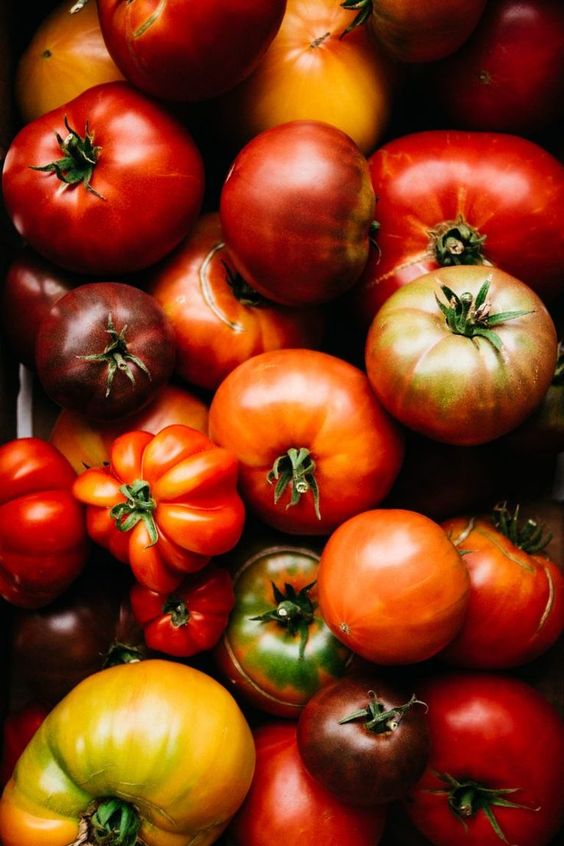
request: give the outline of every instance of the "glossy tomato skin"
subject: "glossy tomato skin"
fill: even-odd
[[[564,628],[564,578],[559,567],[543,554],[528,553],[496,527],[489,516],[453,518],[443,523],[443,528],[455,546],[464,551],[463,559],[470,576],[470,591],[468,607],[462,629],[443,653],[443,657],[454,666],[493,669],[507,668],[522,664],[539,656],[555,643]]]
[[[136,87],[157,98],[191,102],[214,97],[234,86],[252,72],[277,32],[285,10],[285,0],[273,0],[267,4],[257,0],[213,0],[204,5],[173,2],[159,8],[152,2],[123,3],[118,0],[98,0],[101,27],[109,52],[123,73]]]
[[[264,842],[284,843],[288,846],[301,846],[306,843],[316,843],[320,846],[378,846],[385,822],[384,808],[360,809],[343,803],[331,793],[323,788],[307,773],[300,756],[296,741],[296,728],[294,723],[274,722],[256,729],[254,735],[257,756],[255,775],[248,796],[227,830],[235,846],[263,846]]]
[[[261,354],[240,365],[226,377],[217,390],[210,406],[209,429],[212,440],[234,452],[240,463],[239,474],[241,495],[248,505],[268,526],[293,534],[325,535],[348,517],[378,503],[384,498],[399,470],[403,456],[403,443],[401,432],[381,409],[364,374],[356,367],[334,356],[312,350],[281,350]],[[269,475],[278,457],[284,457],[290,449],[308,450],[315,464],[314,475],[319,493],[317,514],[312,486],[290,506],[293,484],[274,502],[275,481],[269,482]]]
[[[381,508],[361,513],[344,522],[333,532],[325,546],[321,557],[318,580],[320,610],[327,624],[336,636],[351,649],[366,660],[382,665],[409,664],[426,660],[437,654],[452,640],[462,625],[468,601],[469,577],[460,555],[440,526],[423,515],[406,510]]]
[[[378,249],[372,249],[364,272],[354,289],[353,307],[359,321],[366,326],[378,309],[396,289],[419,276],[442,266],[436,251],[437,235],[459,219],[473,228],[478,238],[486,236],[481,248],[484,262],[495,265],[529,285],[547,302],[562,292],[561,268],[564,258],[564,239],[559,222],[564,209],[564,171],[561,163],[538,145],[517,136],[490,132],[467,132],[459,130],[432,130],[415,133],[391,140],[374,153],[369,160],[372,183],[378,199],[375,214],[380,226],[377,236]]]
[[[24,752],[0,802],[0,832],[4,846],[35,846],[39,841],[47,846],[66,846],[77,838],[79,827],[92,801],[117,796],[132,804],[141,821],[139,837],[148,846],[176,846],[192,842],[207,846],[216,840],[242,802],[252,780],[255,755],[249,725],[226,690],[206,674],[173,661],[153,660],[112,667],[83,680],[48,715]]]
[[[212,390],[238,365],[254,355],[273,349],[286,348],[319,347],[324,323],[321,309],[291,309],[272,303],[251,289],[235,272],[224,244],[218,213],[212,212],[202,216],[188,239],[169,257],[148,274],[149,280],[144,287],[160,304],[175,330],[176,344],[176,373],[189,384]]]
[[[437,846],[498,846],[500,839],[482,810],[477,809],[463,820],[448,806],[448,785],[436,774],[447,774],[460,781],[472,780],[490,789],[508,789],[515,792],[502,794],[503,799],[527,806],[523,809],[492,805],[492,811],[507,841],[525,846],[546,846],[557,832],[562,821],[561,787],[563,774],[564,732],[559,714],[537,691],[518,679],[500,675],[469,673],[430,678],[421,686],[420,695],[428,703],[431,738],[431,752],[426,772],[406,800],[405,809],[418,829]],[[534,726],[534,743],[530,735],[530,726]]]
[[[3,187],[5,205],[18,232],[38,252],[61,267],[81,273],[104,276],[133,272],[154,263],[175,247],[190,230],[196,220],[203,199],[204,175],[201,156],[187,130],[161,107],[122,81],[93,86],[73,100],[25,125],[12,141],[4,162]],[[83,138],[87,128],[98,150],[89,183],[93,191],[80,182],[67,186],[54,172],[35,170],[64,157],[56,133],[64,140],[70,135],[64,119],[72,130]]]
[[[214,653],[215,662],[235,693],[262,711],[282,717],[296,718],[306,703],[317,690],[345,673],[353,655],[330,632],[319,613],[316,583],[320,552],[311,544],[288,543],[287,538],[270,536],[239,548],[227,559],[233,574],[235,602],[227,627]],[[304,591],[310,603],[301,618],[303,625],[289,626],[287,617],[264,619],[264,615],[281,607],[274,589],[288,596],[288,584],[297,595]]]
[[[374,391],[391,415],[414,431],[442,442],[465,446],[487,443],[517,427],[541,402],[551,383],[557,358],[557,337],[553,321],[539,297],[526,285],[497,268],[487,269],[480,266],[457,266],[429,273],[401,288],[380,308],[370,327],[366,342],[366,370]],[[468,292],[475,300],[486,279],[490,281],[487,306],[492,316],[509,312],[527,312],[496,324],[494,330],[501,345],[499,352],[487,337],[457,335],[449,328],[436,298],[445,302],[444,285],[459,297]]]
[[[319,304],[335,298],[354,284],[367,262],[375,202],[366,159],[352,139],[340,130],[324,122],[303,119],[278,125],[255,136],[238,154],[222,186],[220,200],[220,219],[227,250],[236,269],[247,283],[268,298],[285,305],[296,306]]]
[[[426,704],[417,701],[405,710],[395,710],[398,706],[402,708],[410,702],[411,694],[380,677],[373,671],[353,673],[322,688],[307,703],[298,720],[297,741],[300,754],[309,773],[321,784],[342,800],[353,805],[367,808],[399,799],[419,780],[425,769],[429,752],[429,738],[426,719]],[[374,712],[388,715],[386,721],[378,724],[380,728],[371,729],[367,723],[375,717],[369,708],[372,703],[377,704]],[[363,710],[365,715],[344,723],[341,721]]]
[[[0,446],[0,595],[11,604],[25,608],[38,608],[49,603],[65,590],[80,573],[85,563],[88,549],[84,509],[73,497],[71,489],[76,475],[69,463],[51,444],[38,438],[30,437],[9,441]]]
[[[115,419],[135,413],[154,398],[171,377],[175,358],[174,330],[159,305],[150,295],[131,285],[114,282],[94,282],[78,286],[55,303],[40,324],[35,345],[35,360],[38,377],[46,393],[60,406],[77,410],[94,419]]]

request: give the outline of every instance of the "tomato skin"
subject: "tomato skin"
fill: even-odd
[[[216,840],[241,803],[251,783],[255,758],[251,731],[228,691],[204,673],[172,661],[153,660],[111,667],[82,681],[50,712],[21,757],[12,780],[8,783],[0,803],[0,835],[5,846],[31,846],[39,842],[55,846],[66,846],[77,837],[80,819],[93,799],[116,796],[134,804],[142,821],[139,837],[148,846],[188,846],[189,842],[208,846]]]
[[[49,603],[69,586],[79,574],[85,562],[88,548],[84,510],[73,498],[72,490],[75,474],[67,460],[49,443],[38,438],[31,437],[12,440],[0,446],[0,595],[13,605],[26,608],[38,608]]]
[[[558,830],[562,820],[561,790],[564,755],[564,731],[558,713],[537,691],[518,679],[494,674],[467,673],[432,678],[423,683],[419,693],[428,704],[431,736],[431,753],[426,773],[407,798],[405,809],[416,827],[437,846],[497,846],[500,841],[483,811],[478,810],[463,821],[450,809],[446,793],[436,793],[447,786],[435,774],[446,773],[458,779],[472,779],[488,788],[518,789],[504,797],[531,810],[491,806],[493,812],[508,842],[528,846],[546,846]],[[530,727],[534,727],[534,744],[531,740]]]
[[[288,846],[301,846],[305,843],[316,843],[320,846],[378,846],[385,821],[384,808],[361,809],[342,803],[332,794],[320,786],[306,771],[298,752],[295,724],[274,722],[259,728],[254,732],[257,759],[254,779],[246,799],[227,830],[235,846],[261,846],[265,843],[284,843]]]
[[[11,777],[16,764],[25,747],[39,727],[50,710],[37,702],[31,702],[17,710],[12,710],[6,716],[4,721],[3,732],[2,756],[0,766],[0,784],[3,788]]]
[[[529,287],[497,268],[487,270],[480,266],[457,266],[427,274],[396,291],[379,310],[370,327],[366,341],[366,367],[369,380],[376,394],[389,413],[408,427],[430,438],[464,446],[487,443],[517,427],[541,402],[551,383],[557,358],[557,338],[554,323],[539,297]],[[501,356],[488,339],[475,336],[471,338],[451,331],[436,301],[436,296],[443,299],[442,284],[459,296],[468,291],[475,299],[487,278],[491,281],[487,299],[492,315],[515,311],[530,312],[494,326],[501,345]]]
[[[25,125],[12,141],[4,161],[3,188],[5,205],[18,233],[39,253],[61,267],[81,273],[104,276],[133,272],[154,263],[165,255],[185,237],[196,220],[203,199],[204,175],[201,156],[187,130],[161,107],[122,81],[104,83],[89,89],[70,102]],[[71,129],[83,137],[86,124],[101,150],[89,181],[96,194],[81,183],[68,186],[53,173],[33,170],[62,158],[56,132],[64,139],[68,136],[65,117]]]
[[[361,657],[380,665],[407,664],[423,661],[439,653],[453,638],[461,627],[468,602],[469,578],[459,553],[438,524],[418,513],[400,509],[376,509],[358,514],[340,525],[328,539],[321,557],[318,580],[319,602],[322,616],[335,636]]]
[[[229,273],[236,274],[223,243],[218,212],[202,215],[188,239],[174,253],[148,274],[150,279],[144,287],[160,304],[175,330],[176,342],[176,372],[187,383],[214,391],[225,376],[238,365],[252,356],[268,350],[289,347],[318,347],[321,341],[323,317],[319,309],[290,309],[274,304],[251,292],[238,293],[236,285],[229,285]]]
[[[290,306],[314,305],[334,299],[354,284],[367,262],[375,200],[366,160],[356,145],[345,133],[324,122],[305,120],[281,124],[256,136],[238,153],[222,186],[220,200],[220,218],[226,246],[235,267],[245,281],[269,299]]]
[[[380,408],[362,371],[334,356],[312,350],[281,350],[261,354],[240,365],[226,377],[217,390],[210,406],[209,429],[212,440],[232,451],[239,459],[240,490],[245,502],[268,526],[293,534],[325,535],[348,517],[378,503],[386,494],[399,470],[403,456],[402,434]],[[315,510],[315,498],[311,489],[289,508],[290,488],[274,503],[274,486],[266,479],[276,459],[292,448],[309,450],[315,462],[315,477],[319,491],[319,518]]]

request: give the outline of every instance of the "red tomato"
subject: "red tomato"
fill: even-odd
[[[29,437],[12,440],[0,446],[0,595],[14,605],[26,608],[38,608],[49,603],[69,586],[79,574],[85,562],[87,551],[84,511],[70,492],[76,475],[67,460],[51,444],[38,438]]]
[[[293,121],[275,127],[256,136],[239,152],[223,184],[220,200],[220,218],[227,249],[236,269],[247,283],[268,298],[286,305],[308,305],[325,302],[335,298],[353,285],[367,262],[375,200],[365,158],[351,138],[331,125],[317,121]]]
[[[509,677],[481,674],[455,675],[429,679],[417,692],[429,707],[428,717],[431,736],[431,752],[427,770],[406,801],[405,809],[417,827],[436,846],[498,846],[502,842],[524,846],[546,846],[558,830],[562,820],[562,785],[564,777],[564,729],[557,711],[535,690],[519,680]]]
[[[400,434],[376,401],[364,373],[352,365],[326,353],[308,350],[281,350],[261,354],[240,365],[226,377],[217,390],[210,406],[209,429],[212,440],[232,451],[239,459],[240,488],[244,499],[265,523],[287,533],[326,534],[348,517],[380,502],[386,494],[399,470],[403,455],[403,442]]]
[[[302,846],[315,843],[319,846],[378,846],[385,822],[384,808],[363,809],[342,803],[339,799],[319,785],[306,771],[297,748],[295,724],[275,722],[261,727],[254,732],[256,752],[256,765],[254,777],[247,797],[228,828],[228,832],[235,846],[262,846],[266,843]]]
[[[288,309],[268,301],[249,286],[235,271],[224,244],[218,214],[210,213],[201,217],[190,237],[168,258],[148,274],[148,282],[144,287],[159,302],[174,328],[176,336],[176,373],[189,383],[213,391],[228,373],[245,360],[264,351],[290,347],[315,347],[319,345],[322,328],[322,313],[316,309]]]
[[[5,205],[18,232],[37,251],[60,266],[77,272],[104,275],[132,272],[148,266],[164,256],[185,237],[196,220],[203,198],[204,176],[201,157],[189,133],[161,107],[122,82],[109,82],[89,89],[70,102],[25,125],[12,141],[4,162],[3,187]]]
[[[358,514],[340,525],[330,537],[322,553],[318,579],[318,591],[321,614],[337,638],[362,657],[377,664],[407,664],[426,660],[445,648],[461,628],[468,602],[469,578],[461,557],[441,527],[424,515],[401,509],[378,509]]]
[[[49,711],[45,706],[35,702],[31,702],[17,710],[10,711],[5,717],[3,731],[2,755],[0,765],[0,784],[3,788],[12,775],[15,766],[21,754],[43,721]]]
[[[158,4],[151,2],[124,3],[119,0],[98,0],[100,23],[105,42],[112,57],[125,76],[138,88],[157,98],[184,101],[193,101],[211,98],[231,88],[251,73],[277,32],[285,10],[285,0],[208,0],[204,3],[173,2]]]
[[[396,138],[379,149],[369,160],[372,183],[378,198],[375,215],[380,225],[377,237],[378,248],[372,250],[367,266],[353,292],[356,315],[366,326],[378,309],[398,287],[434,269],[455,264],[494,264],[529,285],[544,299],[554,298],[563,291],[564,235],[560,222],[564,214],[564,168],[554,157],[537,145],[522,138],[505,134],[434,130]]]

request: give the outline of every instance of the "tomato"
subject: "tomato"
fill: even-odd
[[[227,250],[236,269],[246,282],[268,298],[286,305],[308,305],[330,301],[350,288],[359,276],[367,260],[373,220],[374,198],[366,160],[354,142],[344,133],[328,124],[317,121],[293,121],[267,130],[254,138],[239,152],[223,184],[220,200],[220,219]]]
[[[537,135],[564,115],[564,58],[562,48],[564,37],[564,8],[559,0],[489,0],[477,28],[459,51],[430,69],[428,85],[448,118],[450,124],[471,129],[510,132],[520,135]]]
[[[83,507],[73,498],[72,490],[75,474],[69,463],[51,444],[38,438],[30,437],[9,441],[0,446],[0,595],[11,604],[26,608],[37,608],[49,603],[65,590],[79,574],[85,562],[88,548]]]
[[[325,535],[348,517],[378,503],[384,498],[399,470],[403,455],[401,434],[380,407],[363,372],[352,365],[326,353],[307,350],[279,350],[255,356],[232,371],[217,389],[210,406],[209,429],[212,440],[233,452],[240,461],[240,489],[245,502],[267,524],[286,533]]]
[[[286,11],[278,33],[252,76],[224,97],[220,104],[221,119],[242,145],[260,132],[293,120],[318,120],[334,125],[350,136],[366,155],[374,150],[388,124],[394,74],[382,52],[363,28],[356,29],[345,38],[340,37],[353,18],[353,14],[331,0],[288,0]]]
[[[175,657],[189,657],[215,646],[227,625],[229,615],[235,600],[230,574],[224,569],[211,565],[198,573],[187,577],[174,592],[167,595],[149,589],[137,583],[131,587],[131,602],[134,616],[144,628],[145,641],[149,647]]]
[[[505,668],[524,663],[542,654],[557,640],[564,628],[564,577],[558,566],[541,553],[549,537],[544,535],[543,526],[533,518],[521,519],[518,507],[512,512],[505,506],[499,506],[491,516],[454,518],[442,524],[450,539],[461,552],[470,576],[470,593],[467,613],[461,630],[445,651],[444,657],[457,667]]]
[[[37,375],[46,393],[61,406],[78,410],[95,419],[114,419],[135,413],[148,403],[168,381],[172,373],[175,356],[174,332],[163,311],[154,299],[143,291],[128,284],[95,282],[78,286],[56,302],[41,322],[35,343],[35,358]]]
[[[150,265],[164,256],[188,234],[197,218],[203,198],[204,179],[202,159],[189,133],[160,106],[136,91],[126,82],[108,82],[89,89],[68,103],[25,125],[12,141],[5,158],[3,173],[4,202],[16,229],[31,246],[48,259],[75,272],[102,275],[129,273]]]
[[[353,304],[357,318],[366,326],[377,310],[398,287],[434,269],[455,264],[492,264],[528,284],[545,300],[556,297],[563,289],[561,268],[564,261],[564,237],[560,223],[564,210],[564,168],[554,157],[531,141],[507,134],[445,130],[430,130],[392,139],[369,158],[372,183],[378,199],[375,215],[380,225],[377,238],[378,248],[372,250],[366,268],[354,291]]]
[[[557,359],[557,338],[554,323],[539,297],[526,285],[497,268],[486,269],[480,266],[455,266],[426,274],[397,290],[379,310],[370,327],[366,342],[366,367],[369,381],[382,404],[397,420],[428,437],[451,444],[468,445],[486,443],[512,430],[539,406],[551,383]]]
[[[39,703],[31,702],[21,708],[10,711],[5,718],[3,730],[2,756],[0,766],[0,783],[3,788],[9,780],[16,764],[21,754],[43,721],[49,710]]]
[[[385,821],[384,808],[360,809],[346,804],[320,786],[306,771],[300,756],[296,741],[296,728],[294,724],[276,722],[258,728],[254,733],[256,752],[256,766],[255,775],[247,797],[228,829],[235,846],[262,846],[266,843],[283,843],[287,846],[301,846],[314,843],[320,846],[378,846]]]
[[[207,433],[208,408],[204,401],[180,386],[169,384],[164,386],[155,398],[137,413],[115,421],[94,421],[77,411],[63,409],[57,416],[50,434],[50,440],[69,461],[78,474],[89,467],[100,466],[109,462],[111,446],[114,440],[128,430],[143,430],[154,434],[169,425],[179,423],[194,428],[203,433]]]
[[[499,846],[500,842],[517,843],[521,846],[546,846],[557,831],[562,821],[561,791],[564,755],[564,730],[558,713],[542,696],[524,682],[510,677],[472,673],[450,675],[429,679],[418,692],[428,705],[431,737],[431,752],[426,772],[408,797],[404,807],[417,828],[437,846]]]
[[[88,469],[76,478],[73,491],[78,500],[87,504],[87,527],[92,538],[119,560],[129,563],[137,580],[150,589],[162,592],[176,589],[186,574],[200,569],[208,563],[209,557],[225,553],[237,543],[242,532],[245,514],[243,504],[237,492],[237,460],[229,451],[216,446],[201,432],[180,424],[172,424],[154,435],[143,431],[128,432],[118,437],[112,444],[109,467]]]
[[[4,846],[38,846],[67,846],[84,832],[89,842],[117,842],[120,828],[122,845],[137,843],[136,834],[146,846],[212,845],[240,805],[251,783],[255,758],[251,731],[228,691],[204,673],[172,661],[152,660],[116,666],[92,675],[75,687],[48,715],[23,754],[0,802],[0,834]]]
[[[309,773],[321,784],[347,803],[367,808],[399,799],[417,782],[424,772],[429,752],[429,742],[424,703],[372,672],[356,672],[325,686],[309,700],[299,718],[297,732],[298,749]]]
[[[328,539],[321,557],[318,580],[320,611],[328,626],[339,639],[360,656],[375,663],[384,665],[416,663],[432,657],[445,648],[461,628],[468,603],[469,578],[461,557],[441,526],[423,515],[403,509],[377,509],[358,514],[341,524]]]
[[[285,10],[285,0],[271,0],[267,3],[256,0],[210,0],[204,4],[175,2],[158,5],[153,2],[124,3],[119,0],[98,0],[101,29],[109,51],[121,71],[136,87],[157,98],[191,102],[211,98],[231,88],[250,74],[259,61],[278,30]]]
[[[315,546],[288,542],[286,538],[271,535],[237,550],[227,558],[233,577],[235,604],[224,634],[214,653],[215,660],[224,677],[228,679],[235,693],[263,711],[283,717],[296,717],[310,697],[321,687],[344,674],[351,660],[351,653],[329,631],[318,610],[316,582],[319,562],[319,553]]]
[[[124,79],[109,54],[100,30],[96,2],[89,2],[78,14],[71,14],[69,3],[65,1],[55,6],[49,14],[42,18],[29,43],[18,59],[15,82],[15,97],[19,112],[24,122],[28,122],[69,101],[87,89],[101,83]]]
[[[320,344],[323,321],[320,309],[287,309],[266,300],[237,275],[226,250],[217,213],[209,213],[201,217],[189,238],[169,257],[147,274],[149,282],[143,286],[160,304],[175,330],[177,355],[175,368],[178,375],[189,383],[213,391],[225,376],[240,363],[254,355],[268,350],[290,347],[316,347]]]

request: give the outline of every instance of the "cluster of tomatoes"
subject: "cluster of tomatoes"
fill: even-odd
[[[564,281],[563,55],[564,9],[558,0],[378,0],[211,0],[198,4],[81,0],[52,6],[15,58],[13,94],[18,117],[3,160],[2,185],[7,253],[2,291],[2,332],[8,354],[34,376],[36,399],[52,421],[47,433],[6,439],[0,446],[0,592],[9,681],[3,703],[1,846],[311,846],[550,846],[561,829],[564,734],[554,685],[564,619],[561,510],[549,496],[564,443],[563,317]]]

